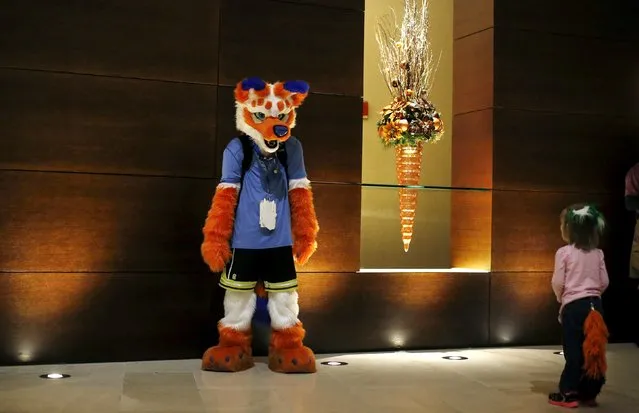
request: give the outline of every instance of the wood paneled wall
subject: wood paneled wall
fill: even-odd
[[[626,340],[629,332],[625,320],[631,289],[626,275],[632,220],[623,209],[623,181],[626,170],[639,160],[639,129],[636,122],[637,22],[639,11],[633,2],[622,0],[604,3],[595,1],[548,1],[455,0],[455,137],[453,153],[454,185],[492,188],[492,195],[481,207],[492,209],[492,222],[477,228],[491,238],[490,344],[526,344],[559,342],[555,314],[557,307],[549,285],[555,251],[561,244],[558,228],[558,216],[561,209],[573,202],[584,201],[598,204],[609,220],[609,231],[604,246],[612,282],[604,303],[614,340]],[[456,255],[464,256],[464,231],[453,231]],[[478,226],[460,212],[459,228]],[[454,213],[469,208],[462,201],[453,205]]]
[[[484,346],[488,341],[489,274],[440,273],[361,274],[344,274],[339,278],[324,274],[304,274],[301,278],[300,303],[308,336],[307,343],[314,349],[326,353],[399,349],[427,349],[478,346]]]
[[[606,305],[614,338],[624,339],[627,247],[631,229],[622,208],[622,181],[626,168],[638,160],[634,86],[637,9],[629,2],[498,0],[455,0],[453,187],[489,188],[487,192],[453,191],[453,259],[458,267],[491,266],[492,274],[359,274],[363,23],[364,0],[197,0],[189,2],[108,0],[99,2],[3,0],[0,18],[0,235],[0,364],[126,360],[195,357],[218,338],[214,326],[222,311],[222,291],[199,257],[200,229],[219,175],[221,151],[234,134],[232,87],[243,76],[308,79],[313,92],[299,114],[297,133],[303,142],[322,227],[320,249],[310,265],[301,270],[301,316],[308,330],[308,344],[320,352],[548,343],[557,342],[556,309],[549,286],[554,251],[560,244],[557,215],[567,203],[585,200],[599,203],[611,222],[606,251],[612,282]],[[284,34],[296,39],[270,45],[259,40]]]
[[[107,0],[98,2],[3,0],[0,25],[0,235],[0,364],[198,357],[206,346],[216,341],[215,323],[221,315],[221,292],[199,257],[200,231],[218,178],[222,148],[235,135],[232,87],[242,77],[256,75],[270,80],[303,79],[310,82],[312,94],[300,111],[297,133],[305,147],[307,168],[315,186],[318,214],[322,224],[321,247],[312,263],[302,271],[323,273],[320,277],[304,276],[304,290],[315,296],[359,269],[359,185],[361,174],[361,114],[364,0],[197,0],[188,2]],[[317,330],[326,332],[327,323]]]

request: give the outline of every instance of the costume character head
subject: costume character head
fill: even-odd
[[[303,102],[309,93],[309,85],[303,81],[297,81],[277,82],[273,84],[268,83],[258,78],[248,78],[238,83],[235,90],[236,112],[236,125],[237,129],[250,137],[264,154],[275,153],[279,148],[280,143],[284,142],[290,138],[291,132],[296,123],[296,110]]]

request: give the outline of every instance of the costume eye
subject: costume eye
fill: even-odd
[[[260,112],[255,112],[257,113],[253,113],[254,118],[258,121],[264,121],[266,117],[266,115],[264,113]]]
[[[280,121],[284,121],[286,118],[287,120],[288,114],[281,114],[277,116]]]

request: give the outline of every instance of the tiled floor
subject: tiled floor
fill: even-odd
[[[546,394],[554,388],[563,363],[562,357],[554,354],[551,348],[532,349],[500,349],[453,352],[469,357],[467,361],[448,361],[441,358],[444,354],[436,352],[341,355],[321,357],[321,360],[344,360],[350,365],[339,367],[321,366],[317,375],[289,376],[271,373],[262,362],[250,371],[236,374],[218,374],[199,371],[199,360],[54,366],[0,367],[0,413],[90,413],[123,412],[173,413],[246,412],[309,413],[313,412],[384,413],[424,412],[435,413],[529,413],[562,411],[546,404]],[[639,412],[639,349],[632,345],[614,345],[609,348],[609,380],[600,401],[598,412],[625,413]],[[71,378],[60,380],[44,380],[37,377],[44,372],[59,372],[71,374]]]

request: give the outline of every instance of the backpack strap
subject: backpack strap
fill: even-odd
[[[246,173],[250,168],[252,163],[253,157],[253,150],[252,143],[250,139],[247,135],[243,135],[239,137],[241,142],[243,150],[243,154],[241,174],[241,178],[240,183],[243,184],[244,177]]]
[[[286,146],[285,142],[284,142],[280,144],[280,147],[277,153],[277,155],[278,159],[283,167],[286,174],[288,180],[287,157]]]

